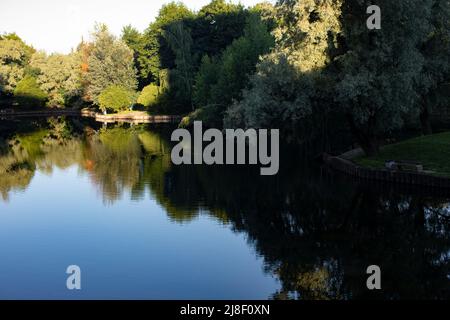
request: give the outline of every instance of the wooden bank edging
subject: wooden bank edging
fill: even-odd
[[[349,160],[344,159],[340,157],[335,157],[328,155],[324,155],[323,160],[326,165],[335,170],[359,179],[379,181],[425,187],[450,189],[450,178],[436,176],[424,173],[393,171],[385,169],[378,169],[362,167]]]
[[[62,116],[79,116],[83,113],[79,110],[48,110],[46,111],[22,111],[4,112],[0,112],[0,118],[17,117],[41,117]]]
[[[24,111],[2,112],[0,114],[0,119],[6,118],[25,117],[37,117],[72,116],[78,116],[93,118],[97,121],[102,122],[126,122],[151,123],[176,123],[181,121],[182,116],[166,115],[149,115],[145,114],[133,115],[103,115],[89,109],[75,110],[59,109],[61,110],[33,111]]]
[[[134,115],[136,116],[130,115],[107,115],[95,114],[94,116],[96,120],[101,122],[118,121],[130,121],[137,122],[160,123],[171,123],[180,122],[182,117],[180,116],[158,115]],[[88,114],[84,114],[83,116],[93,117],[89,114]]]

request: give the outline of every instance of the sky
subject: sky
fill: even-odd
[[[96,22],[105,23],[114,34],[120,35],[123,26],[130,24],[141,31],[147,28],[150,22],[153,21],[162,5],[170,0],[128,0],[124,1],[110,0],[0,0],[0,33],[6,33],[15,32],[27,43],[39,50],[44,50],[48,52],[68,53],[79,44],[82,38],[87,39]],[[184,0],[183,2],[191,9],[198,10],[203,6],[210,2],[210,0]],[[263,1],[261,0],[232,0],[233,3],[241,3],[247,7]]]

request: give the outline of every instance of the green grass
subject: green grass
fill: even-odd
[[[386,160],[397,160],[414,161],[422,163],[424,165],[424,169],[432,171],[437,175],[450,177],[450,132],[446,132],[444,133],[427,136],[423,136],[391,145],[385,146],[380,153],[380,154],[374,157],[362,157],[353,160],[357,163],[362,166],[374,168],[384,168]]]

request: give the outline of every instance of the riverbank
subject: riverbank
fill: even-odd
[[[135,111],[123,112],[115,114],[105,114],[107,115],[96,113],[92,114],[85,111],[85,116],[94,117],[97,121],[102,122],[127,122],[150,123],[179,123],[182,118],[181,116],[171,115],[149,115],[148,113],[141,111]]]
[[[418,137],[383,147],[377,156],[371,157],[360,156],[353,159],[355,163],[364,167],[379,169],[384,168],[386,161],[408,161],[421,163],[426,171],[430,172],[434,175],[446,177],[450,178],[450,132]]]
[[[450,189],[450,132],[447,132],[439,134],[419,137],[383,147],[378,155],[374,157],[370,157],[362,156],[358,150],[353,151],[340,156],[335,157],[327,155],[322,156],[324,163],[333,169],[359,179],[379,181],[402,184],[435,188],[441,188]],[[423,170],[411,171],[385,168],[387,162],[396,163],[400,163],[404,162],[417,164]]]
[[[142,111],[132,111],[115,114],[106,114],[108,115],[101,114],[91,109],[86,108],[84,109],[60,109],[38,110],[31,110],[21,111],[4,109],[0,111],[0,119],[22,118],[31,117],[77,116],[82,117],[92,118],[99,122],[111,123],[116,122],[147,123],[179,123],[183,116],[171,115],[151,115]]]

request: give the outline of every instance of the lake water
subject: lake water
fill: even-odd
[[[173,166],[170,160],[170,127],[150,125],[102,125],[78,119],[0,120],[0,299],[326,299],[437,299],[450,298],[450,194],[357,182],[308,163],[291,151],[281,154],[280,173],[274,177],[260,177],[258,167]],[[371,265],[379,265],[382,272],[382,291],[368,291],[366,268]],[[81,267],[81,290],[68,290],[66,269],[70,264]]]

